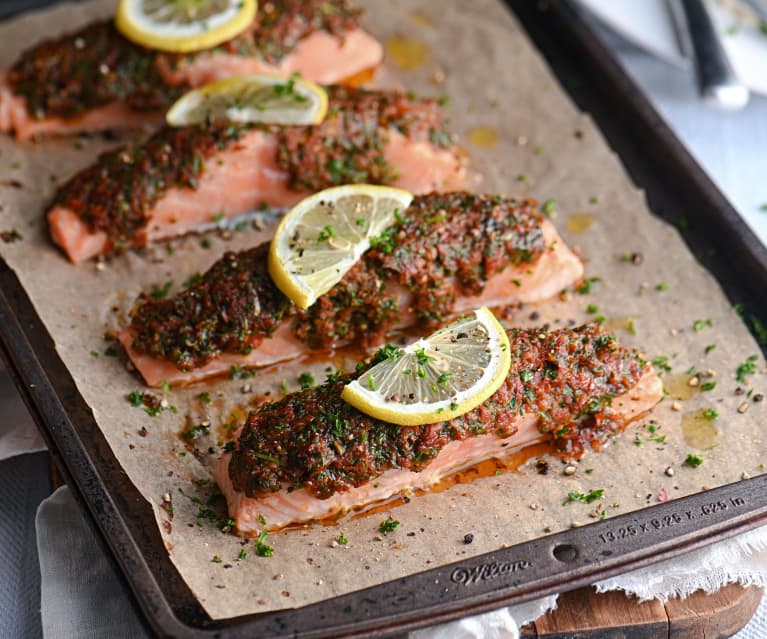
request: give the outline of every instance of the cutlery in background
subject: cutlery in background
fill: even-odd
[[[704,103],[710,106],[726,110],[737,110],[745,107],[749,99],[749,90],[736,76],[715,30],[712,17],[709,12],[704,0],[670,0],[671,12],[683,51],[693,60],[698,84]]]

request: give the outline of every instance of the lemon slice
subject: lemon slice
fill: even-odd
[[[371,239],[380,236],[410,204],[413,196],[409,192],[391,187],[367,185],[346,185],[323,190],[301,201],[282,219],[271,242],[268,263],[270,275],[280,290],[300,307],[307,308],[342,279],[347,272],[370,246]]]
[[[186,126],[211,120],[225,120],[242,123],[259,123],[285,125],[311,125],[320,123],[326,115],[328,102],[327,93],[317,84],[294,77],[286,77],[267,74],[234,77],[213,82],[185,94],[171,107],[166,116],[167,123],[172,126]]]
[[[171,52],[186,53],[211,48],[236,36],[248,28],[254,19],[257,7],[257,0],[120,0],[115,19],[116,27],[126,38],[144,47]]]
[[[460,319],[440,330],[403,348],[388,345],[379,351],[376,358],[381,360],[358,378],[345,386],[342,393],[343,399],[362,412],[381,420],[399,425],[410,426],[446,421],[462,415],[481,404],[499,389],[508,375],[511,363],[507,333],[490,310],[483,306],[469,316]]]

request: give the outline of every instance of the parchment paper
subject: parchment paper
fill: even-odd
[[[552,458],[550,475],[539,475],[531,462],[516,473],[504,473],[413,499],[407,505],[330,526],[317,526],[268,535],[275,554],[270,558],[256,557],[253,546],[198,520],[198,506],[180,493],[205,499],[210,489],[195,487],[191,480],[209,478],[205,463],[187,452],[178,432],[209,417],[215,433],[255,396],[268,391],[279,397],[282,380],[294,390],[299,372],[309,367],[322,380],[325,363],[288,367],[246,380],[230,380],[170,393],[167,400],[178,409],[153,418],[128,403],[125,395],[143,386],[119,358],[105,356],[104,330],[120,327],[138,291],[173,280],[175,289],[193,272],[205,269],[225,250],[253,245],[267,235],[249,229],[227,241],[212,233],[209,251],[194,236],[138,254],[128,254],[103,264],[70,265],[48,240],[42,211],[55,190],[51,175],[63,179],[92,160],[107,144],[99,138],[23,144],[0,138],[1,201],[0,230],[18,229],[24,240],[0,245],[2,256],[17,273],[121,464],[153,507],[170,556],[209,614],[217,618],[303,605],[590,521],[595,504],[562,504],[568,492],[603,489],[607,517],[668,498],[675,498],[762,472],[767,446],[760,429],[765,417],[764,404],[736,394],[735,367],[759,349],[711,277],[696,263],[674,230],[650,214],[644,200],[589,119],[574,108],[508,12],[496,1],[391,0],[366,3],[365,25],[385,43],[393,36],[412,37],[429,46],[426,64],[407,72],[388,68],[382,79],[428,94],[448,94],[451,120],[484,176],[483,190],[557,199],[555,223],[587,262],[587,276],[602,278],[588,295],[573,294],[572,300],[513,312],[511,322],[557,326],[587,320],[586,306],[593,303],[606,318],[634,318],[634,336],[615,322],[620,340],[643,349],[648,358],[666,354],[675,375],[694,367],[715,373],[716,386],[673,409],[670,398],[653,413],[666,443],[650,441],[647,429],[637,424],[599,454],[589,453],[571,476],[563,474],[564,464]],[[23,46],[110,11],[109,2],[64,6],[0,26],[0,64],[10,64]],[[697,450],[683,439],[682,414],[705,406],[719,411],[714,425],[721,433],[710,450]],[[479,125],[492,127],[500,136],[494,148],[476,148],[468,141],[471,129]],[[595,223],[584,234],[572,235],[565,226],[571,213],[592,213]],[[388,513],[401,522],[398,529],[384,538],[376,530]],[[687,453],[700,454],[704,464],[695,469],[682,466]],[[758,358],[759,374],[750,377],[756,390],[764,390],[763,360]],[[620,260],[623,251],[642,253],[642,265]],[[350,543],[345,547],[332,543],[342,529]],[[166,495],[172,500],[173,519],[160,505]],[[695,332],[693,321],[711,319],[712,325]],[[195,396],[210,391],[213,403],[204,405]],[[466,533],[475,535],[470,546],[463,542]],[[236,561],[243,548],[248,557]]]

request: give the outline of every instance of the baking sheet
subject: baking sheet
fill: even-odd
[[[250,246],[263,236],[251,230],[226,241],[213,235],[208,251],[194,237],[173,243],[172,255],[165,246],[112,260],[99,269],[93,264],[72,267],[49,245],[41,212],[54,191],[51,173],[61,180],[90,161],[105,144],[99,139],[20,145],[0,140],[0,165],[7,179],[1,193],[0,230],[19,229],[24,240],[0,246],[0,252],[19,276],[121,464],[154,508],[172,560],[213,619],[299,606],[590,521],[594,505],[561,505],[568,492],[604,488],[607,516],[657,502],[659,497],[674,498],[761,472],[765,448],[758,431],[765,404],[735,393],[735,368],[759,350],[711,277],[697,265],[673,229],[654,218],[591,122],[574,109],[503,5],[489,1],[466,3],[417,2],[367,3],[366,25],[381,41],[425,52],[425,63],[408,72],[389,66],[381,81],[428,93],[447,93],[452,122],[484,175],[484,190],[557,198],[555,222],[570,245],[583,252],[589,277],[600,277],[588,295],[573,294],[569,301],[512,312],[513,323],[562,325],[587,318],[590,303],[615,326],[621,341],[641,347],[649,358],[665,354],[675,375],[694,367],[715,373],[716,387],[674,407],[667,399],[653,415],[666,442],[650,441],[648,429],[634,428],[599,455],[587,455],[572,475],[563,475],[564,464],[552,461],[550,475],[540,476],[533,467],[478,480],[439,493],[419,497],[389,513],[401,523],[396,533],[383,537],[376,530],[387,511],[328,527],[317,526],[268,536],[275,556],[258,558],[249,543],[245,560],[236,560],[244,546],[209,523],[197,526],[199,506],[178,491],[205,499],[207,488],[196,489],[190,480],[207,478],[204,464],[187,451],[177,432],[208,417],[215,427],[231,421],[249,399],[268,390],[278,396],[283,382],[295,389],[299,372],[310,369],[322,380],[325,363],[287,368],[247,379],[171,392],[168,399],[179,411],[151,418],[127,402],[126,395],[142,386],[116,359],[105,355],[104,331],[121,325],[138,291],[173,280],[176,287],[193,272],[204,269],[225,249]],[[1,27],[0,64],[9,64],[22,46],[54,24],[65,30],[110,7],[102,3],[62,7]],[[721,416],[711,425],[721,433],[705,443],[709,450],[697,450],[682,437],[682,415],[704,407],[714,408]],[[582,234],[568,233],[574,213],[593,215],[593,225]],[[681,466],[688,453],[699,454],[705,461],[697,470]],[[755,393],[763,388],[762,359],[757,359],[760,374],[752,377]],[[642,264],[622,260],[622,252],[642,254]],[[172,497],[173,519],[161,506],[164,495]],[[350,543],[345,547],[332,543],[342,529]],[[499,138],[493,147],[471,145],[495,135]],[[209,391],[214,402],[204,405],[195,396]],[[475,536],[471,546],[463,542],[468,532]],[[693,330],[695,320],[704,321],[700,331]]]

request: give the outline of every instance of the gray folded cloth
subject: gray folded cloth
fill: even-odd
[[[36,519],[37,541],[41,581],[42,628],[44,636],[48,639],[140,639],[149,636],[133,610],[123,586],[89,526],[84,519],[68,488],[64,485],[40,505]]]
[[[45,479],[48,475],[46,453],[20,455],[0,463],[0,489],[2,496],[2,507],[0,513],[0,638],[13,638],[36,639],[42,636],[40,621],[40,586],[37,549],[32,535],[36,507],[50,492],[50,485]]]

